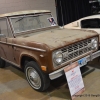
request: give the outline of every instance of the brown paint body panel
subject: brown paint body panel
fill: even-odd
[[[43,32],[44,31],[40,32],[37,32],[37,34],[32,33],[26,37],[23,36],[19,37],[18,36],[18,41],[23,40],[23,39],[28,42],[29,41],[33,42],[34,44],[34,40],[36,42],[42,43],[48,45],[50,49],[54,49],[67,45],[71,43],[73,43],[77,41],[79,41],[83,39],[87,39],[86,38],[95,36],[96,35],[92,32],[88,31],[77,30],[63,29],[56,28],[56,29],[47,30]]]
[[[40,67],[42,66],[46,66],[47,68],[46,74],[54,71],[58,69],[67,65],[68,64],[66,64],[62,66],[57,67],[59,68],[54,69],[53,65],[52,56],[52,52],[55,50],[57,50],[64,47],[86,39],[91,38],[97,36],[99,37],[97,33],[92,31],[77,30],[65,29],[61,29],[57,27],[53,27],[51,28],[40,29],[39,31],[35,31],[27,32],[24,34],[23,33],[19,36],[15,35],[17,36],[13,38],[6,37],[8,38],[1,38],[0,41],[0,56],[5,59],[21,67],[22,67],[21,65],[22,57],[25,56],[29,57],[36,61]],[[82,55],[84,56],[78,57],[78,59],[73,60],[73,62],[85,56],[87,55]],[[90,53],[86,54],[89,55]]]
[[[92,32],[88,31],[74,30],[69,30],[63,29],[59,30],[57,27],[56,29],[44,31],[39,34],[38,33],[34,35],[34,33],[30,34],[30,36],[28,37],[21,36],[16,38],[12,38],[8,39],[8,41],[7,42],[3,40],[4,44],[2,44],[3,46],[7,45],[8,49],[4,49],[8,51],[5,51],[8,52],[10,56],[9,58],[4,57],[4,58],[9,60],[15,63],[20,66],[21,62],[21,58],[24,56],[26,56],[30,57],[34,60],[41,66],[46,66],[47,68],[47,73],[49,73],[60,68],[65,66],[60,66],[59,68],[55,69],[54,69],[52,61],[52,52],[55,50],[63,47],[85,39],[90,38],[96,36],[98,36],[97,33]],[[7,57],[7,53],[6,52],[6,55]],[[9,51],[13,50],[12,51],[12,52]],[[40,56],[43,55],[43,57]],[[4,54],[3,52],[2,54]],[[85,54],[84,56],[86,56]]]

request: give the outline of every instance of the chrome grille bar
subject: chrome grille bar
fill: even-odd
[[[76,43],[63,48],[61,50],[63,54],[63,58],[64,58],[62,63],[67,62],[72,59],[73,59],[83,54],[90,52],[92,50],[91,45],[91,39],[86,39],[88,40],[84,40]]]

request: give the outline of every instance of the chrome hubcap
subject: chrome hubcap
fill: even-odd
[[[28,73],[27,74],[27,78],[30,84],[33,88],[38,89],[41,87],[41,80],[39,75],[35,69],[31,67],[28,67],[27,71]]]

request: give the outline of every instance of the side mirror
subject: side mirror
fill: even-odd
[[[0,34],[0,38],[2,38],[7,37],[3,34]]]

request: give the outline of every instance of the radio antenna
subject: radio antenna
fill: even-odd
[[[62,20],[63,28],[64,30],[64,23],[63,14],[62,7],[61,0],[60,1],[61,13]]]

